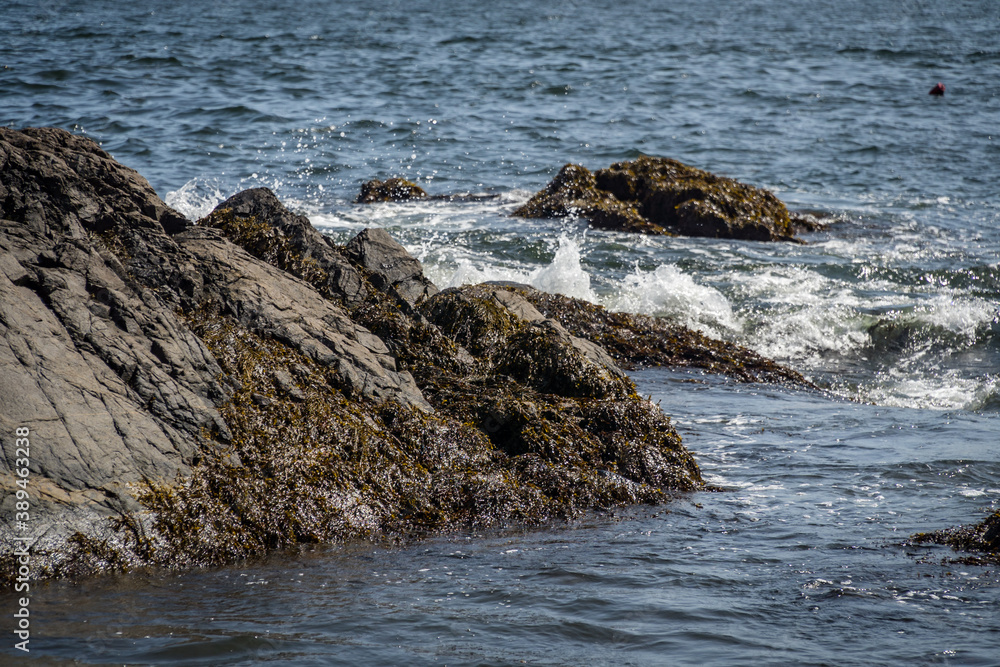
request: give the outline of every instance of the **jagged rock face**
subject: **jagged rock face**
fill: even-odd
[[[31,129],[19,132],[0,127],[0,391],[0,427],[5,433],[28,424],[39,445],[31,455],[33,482],[46,492],[35,509],[35,530],[66,536],[60,517],[136,507],[125,485],[144,479],[172,479],[212,446],[203,436],[225,443],[231,433],[216,408],[230,393],[218,381],[221,370],[213,356],[180,315],[207,305],[262,335],[275,337],[320,363],[333,367],[344,389],[362,396],[430,409],[410,375],[396,370],[394,359],[380,339],[352,321],[344,311],[302,281],[250,255],[213,230],[196,227],[163,203],[140,175],[116,162],[93,142],[56,129]],[[13,501],[11,459],[0,459],[5,515]],[[301,219],[286,215],[280,220],[304,239],[315,240]],[[9,525],[3,522],[0,539],[10,540]]]
[[[566,165],[552,182],[513,214],[524,217],[555,217],[575,214],[589,219],[596,227],[642,233],[768,241],[794,241],[795,227],[785,205],[768,191],[689,166],[672,159],[643,156],[633,161],[620,162],[593,173],[578,165]]]
[[[34,530],[59,533],[58,515],[90,506],[107,507],[134,506],[124,484],[144,478],[168,478],[186,470],[201,446],[201,431],[215,432],[225,439],[228,430],[213,405],[225,395],[215,379],[220,369],[207,349],[155,292],[137,283],[101,238],[121,225],[169,240],[165,229],[181,230],[187,222],[158,199],[142,176],[116,163],[93,142],[56,130],[28,130],[22,133],[0,128],[0,345],[0,429],[6,434],[23,425],[32,428],[31,482],[43,492],[33,510]],[[13,501],[11,459],[0,458],[4,515]],[[11,538],[6,521],[0,528],[0,540]]]
[[[317,231],[305,216],[295,214],[287,209],[268,188],[256,188],[241,192],[219,204],[211,214],[198,224],[224,229],[228,238],[255,256],[312,283],[325,296],[347,307],[357,306],[371,295],[363,276],[343,255],[342,250]]]
[[[0,198],[4,218],[20,222],[34,233],[74,235],[84,231],[101,233],[122,225],[173,233],[184,229],[189,223],[185,218],[162,202],[144,178],[134,171],[119,164],[91,140],[52,128],[29,128],[19,132],[0,127],[0,163],[4,171],[0,185]]]
[[[383,229],[365,229],[347,244],[344,249],[345,254],[356,264],[368,270],[372,280],[381,291],[392,291],[411,306],[424,299],[437,293],[439,289],[424,277],[421,263],[413,257]]]

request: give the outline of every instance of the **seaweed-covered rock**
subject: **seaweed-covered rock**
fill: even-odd
[[[632,203],[618,199],[608,192],[598,188],[594,174],[584,167],[573,164],[566,164],[544,190],[536,194],[525,204],[514,211],[515,216],[531,218],[577,216],[590,220],[593,225],[600,228],[650,234],[667,234],[667,230],[642,217]]]
[[[403,535],[458,527],[534,523],[625,503],[660,502],[671,494],[705,488],[697,465],[663,411],[640,396],[618,364],[697,364],[745,379],[794,380],[794,376],[740,351],[648,318],[611,314],[591,304],[514,285],[487,284],[440,291],[423,275],[421,264],[383,230],[364,230],[343,247],[329,241],[264,188],[239,193],[194,225],[162,203],[138,174],[116,163],[93,142],[56,130],[0,131],[0,429],[29,428],[34,441],[30,466],[35,576],[74,575],[152,565],[178,568],[225,563],[306,542]],[[14,527],[16,465],[9,452],[0,461],[0,573],[12,574]],[[600,211],[632,219],[637,209],[614,199]],[[594,175],[580,173],[579,200],[596,188]]]
[[[36,550],[64,556],[66,540],[75,530],[97,535],[107,531],[106,516],[131,516],[139,509],[131,485],[188,474],[197,461],[215,457],[235,437],[219,410],[232,392],[220,379],[218,359],[180,316],[203,308],[235,319],[260,335],[278,338],[332,370],[342,390],[430,409],[409,374],[399,372],[383,343],[300,280],[251,256],[212,230],[196,227],[161,201],[142,177],[114,160],[90,140],[49,128],[16,131],[0,129],[0,429],[29,428],[36,446],[31,454],[32,536]],[[0,458],[0,552],[9,554],[14,533],[14,458]]]
[[[574,335],[511,289],[486,285],[437,293],[417,262],[382,230],[367,230],[343,247],[330,243],[264,189],[240,193],[195,226],[161,202],[138,174],[116,163],[93,142],[56,130],[0,131],[0,427],[30,429],[33,442],[30,470],[34,534],[14,533],[15,460],[0,458],[0,572],[10,577],[14,537],[31,537],[35,576],[76,575],[148,565],[183,567],[224,563],[305,542],[403,534],[471,525],[535,524],[588,509],[664,500],[671,493],[703,488],[700,472],[665,414],[635,393],[633,384],[599,345]]]
[[[488,363],[490,372],[505,375],[521,384],[542,392],[568,397],[591,397],[595,398],[624,397],[635,393],[632,383],[602,348],[586,340],[572,335],[557,321],[544,316],[522,296],[499,285],[484,284],[446,290],[424,304],[422,309],[430,321],[438,325],[446,335]]]
[[[783,203],[768,191],[689,166],[672,159],[643,156],[633,161],[619,162],[593,173],[578,165],[566,165],[549,185],[513,213],[525,217],[563,216],[575,213],[590,220],[597,227],[655,234],[669,233],[689,236],[768,241],[793,241],[797,228],[805,225],[807,219],[798,217],[793,220]]]
[[[410,181],[400,178],[389,178],[384,181],[375,179],[363,183],[359,194],[355,201],[357,203],[370,203],[400,201],[427,198],[427,194],[421,187]]]
[[[347,307],[357,306],[370,296],[370,288],[365,278],[343,255],[342,250],[317,231],[306,217],[289,211],[268,188],[255,188],[238,193],[220,204],[198,224],[218,228],[224,231],[227,237],[253,255],[312,284],[325,296]]]
[[[569,297],[543,292],[526,285],[507,285],[508,289],[521,295],[547,317],[557,320],[572,334],[596,344],[618,363],[627,369],[655,366],[678,368],[700,368],[744,382],[761,382],[813,387],[813,385],[797,372],[742,346],[714,339],[671,321],[646,315],[608,311],[602,306]]]
[[[955,550],[969,553],[968,557],[958,560],[964,560],[987,563],[1000,563],[1000,512],[995,512],[977,524],[945,529],[928,533],[916,534],[910,538],[910,542],[916,544],[937,544],[950,546]]]

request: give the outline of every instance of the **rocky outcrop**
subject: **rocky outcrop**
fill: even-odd
[[[344,253],[354,264],[368,270],[370,279],[379,290],[389,293],[411,306],[420,301],[437,293],[438,289],[423,275],[423,270],[418,260],[413,257],[383,229],[365,229],[345,246]]]
[[[31,441],[32,534],[38,550],[58,550],[75,529],[102,525],[101,517],[138,510],[132,486],[145,480],[168,480],[191,473],[191,464],[224,448],[233,435],[219,410],[233,390],[218,380],[222,372],[216,357],[191,328],[184,315],[208,309],[217,317],[229,318],[255,335],[273,338],[331,370],[339,389],[365,397],[431,410],[409,373],[396,371],[395,361],[379,338],[351,320],[344,311],[301,280],[248,254],[215,230],[195,226],[161,202],[143,178],[116,162],[92,141],[50,128],[17,132],[0,128],[0,366],[0,429],[8,435],[17,428],[30,427]],[[0,462],[0,548],[9,551],[14,532],[14,452],[6,450]],[[286,210],[281,220],[293,245],[317,238]],[[351,280],[333,281],[344,295]],[[341,258],[342,274],[350,275],[350,264]]]
[[[200,225],[221,228],[228,238],[258,258],[308,281],[326,297],[346,307],[356,306],[370,297],[370,288],[361,274],[344,255],[341,249],[317,231],[306,217],[289,211],[269,189],[256,188],[241,192],[222,202]]]
[[[6,441],[16,428],[30,428],[31,530],[41,549],[64,542],[70,516],[73,526],[92,524],[111,511],[135,509],[136,504],[126,485],[144,478],[168,478],[185,471],[200,449],[202,430],[227,436],[226,426],[213,405],[226,394],[215,379],[220,370],[212,355],[156,292],[138,284],[104,240],[119,227],[134,229],[136,234],[178,232],[188,225],[182,217],[163,204],[139,175],[117,164],[92,142],[57,130],[27,130],[22,133],[0,128],[0,328],[0,429]],[[0,465],[0,548],[9,551],[14,533],[14,451],[5,446]]]
[[[480,526],[538,523],[593,508],[664,500],[672,493],[704,488],[697,465],[660,409],[638,396],[619,364],[637,360],[636,349],[651,350],[644,361],[666,362],[673,359],[649,322],[617,321],[596,307],[514,285],[481,285],[438,291],[415,260],[383,230],[365,230],[344,246],[333,244],[263,188],[240,193],[194,224],[161,202],[141,176],[117,163],[91,141],[54,129],[0,130],[0,426],[5,434],[30,430],[30,525],[17,525],[15,491],[25,469],[8,447],[0,461],[0,571],[12,574],[13,538],[30,538],[35,576],[74,575],[146,565],[185,567],[225,563],[300,543]],[[709,352],[706,367],[735,373]],[[628,337],[641,341],[630,348],[617,343]]]
[[[515,211],[513,215],[531,218],[577,215],[587,219],[597,228],[652,234],[673,234],[687,236],[767,241],[793,241],[795,232],[815,226],[807,217],[791,216],[783,203],[768,191],[689,166],[672,159],[643,156],[633,161],[617,163],[593,173],[579,165],[567,164],[548,186]]]

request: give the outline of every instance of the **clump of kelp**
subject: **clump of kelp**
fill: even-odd
[[[977,524],[959,526],[926,533],[915,534],[909,539],[909,544],[933,544],[949,546],[959,552],[964,552],[969,555],[946,560],[969,564],[1000,564],[1000,510]]]

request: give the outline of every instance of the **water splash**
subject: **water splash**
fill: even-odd
[[[563,235],[558,238],[558,246],[551,263],[532,272],[529,278],[529,284],[541,290],[594,302],[598,300],[596,295],[591,288],[591,278],[581,264],[581,244],[568,236]]]
[[[164,200],[167,204],[191,220],[197,220],[209,214],[216,206],[227,198],[231,193],[227,194],[219,180],[214,178],[195,178],[188,181],[179,188],[166,194]]]
[[[620,290],[605,299],[605,305],[612,310],[622,312],[634,312],[669,318],[710,335],[721,338],[729,338],[743,327],[740,318],[735,315],[731,303],[723,293],[712,287],[698,283],[693,277],[672,264],[662,264],[651,271],[646,271],[638,267],[623,280]]]

